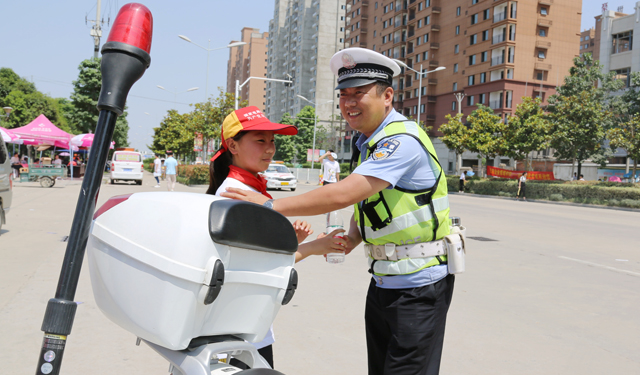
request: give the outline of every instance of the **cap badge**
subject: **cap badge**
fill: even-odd
[[[343,67],[350,69],[354,68],[356,65],[356,64],[352,56],[346,53],[345,52],[342,56],[342,59]]]

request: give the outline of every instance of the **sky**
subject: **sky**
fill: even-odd
[[[239,38],[242,27],[258,28],[261,32],[268,31],[269,20],[273,17],[274,0],[140,0],[154,15],[154,28],[151,52],[151,65],[142,78],[134,84],[127,101],[130,145],[142,151],[152,142],[153,128],[157,127],[168,110],[177,109],[181,114],[192,109],[188,104],[206,101],[206,87],[209,95],[217,96],[219,86],[226,90],[226,78],[229,50],[225,48],[210,52],[209,77],[207,85],[207,51],[179,38],[183,34],[201,46],[222,47]],[[96,20],[96,0],[22,0],[0,2],[0,41],[0,67],[9,67],[19,75],[35,83],[38,90],[51,96],[69,98],[73,89],[72,82],[77,79],[79,62],[93,56],[93,40],[89,34],[91,23],[85,24],[85,19]],[[118,10],[126,1],[102,0],[100,17],[105,20],[101,45],[105,43],[110,29],[106,23],[109,17],[112,23]],[[603,1],[584,0],[581,31],[594,26],[594,16],[601,14]],[[634,2],[629,0],[608,1],[610,11],[623,5],[625,13],[633,13]],[[199,87],[196,91],[185,92],[192,87]],[[169,91],[159,90],[158,85],[162,86]]]

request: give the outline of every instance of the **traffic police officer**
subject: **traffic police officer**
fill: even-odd
[[[301,195],[269,201],[259,194],[231,189],[224,196],[266,205],[288,216],[317,215],[355,204],[347,241],[347,252],[364,240],[372,278],[367,297],[365,315],[369,374],[399,375],[412,374],[438,374],[439,370],[447,313],[453,293],[454,275],[448,273],[446,253],[442,239],[449,234],[449,208],[445,176],[429,138],[419,126],[394,110],[392,78],[400,73],[400,68],[394,61],[376,52],[361,48],[349,48],[336,53],[330,61],[331,69],[338,77],[341,113],[351,127],[362,134],[355,145],[360,152],[355,170],[345,179]]]

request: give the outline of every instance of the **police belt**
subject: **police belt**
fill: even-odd
[[[447,249],[443,240],[436,241],[426,242],[407,245],[398,245],[391,243],[383,245],[364,244],[365,254],[376,260],[388,260],[395,261],[408,258],[425,258],[439,256],[443,256],[447,254]]]

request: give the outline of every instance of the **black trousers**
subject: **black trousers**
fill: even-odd
[[[465,180],[460,179],[459,182],[459,190],[460,192],[464,191],[464,186]]]
[[[517,198],[524,197],[526,198],[526,183],[520,183],[520,186]]]
[[[413,289],[385,289],[377,287],[374,280],[371,281],[366,301],[365,322],[367,340],[368,366],[368,375],[437,375],[439,370],[445,330],[446,316],[452,298],[455,276],[450,274],[437,283]]]

